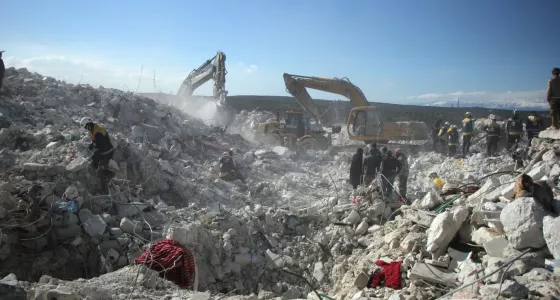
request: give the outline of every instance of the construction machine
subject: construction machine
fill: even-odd
[[[230,124],[235,116],[235,112],[227,103],[226,98],[228,93],[225,87],[225,78],[227,73],[225,65],[226,55],[219,50],[216,55],[205,62],[200,66],[190,72],[184,80],[176,95],[188,100],[196,89],[211,79],[214,79],[213,94],[214,103],[216,103],[219,116],[223,119],[223,123]]]
[[[292,110],[284,113],[282,119],[277,111],[276,121],[260,123],[254,130],[255,139],[272,144],[283,146],[295,151],[320,150],[328,149],[332,144],[332,137],[331,133],[325,131],[321,128],[316,127],[312,122],[312,118],[308,113]]]
[[[343,96],[350,100],[352,108],[346,120],[346,127],[349,140],[363,141],[367,143],[375,141],[379,143],[386,143],[398,141],[427,141],[429,137],[429,130],[427,125],[423,122],[416,121],[398,122],[392,122],[382,119],[379,109],[371,105],[359,87],[351,83],[348,78],[325,78],[296,75],[284,73],[283,76],[286,88],[288,93],[294,96],[303,109],[309,114],[320,124],[324,126],[331,125],[335,122],[323,113],[321,113],[313,101],[307,90],[307,88],[338,94]]]

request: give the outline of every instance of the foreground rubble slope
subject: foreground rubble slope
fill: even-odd
[[[531,148],[516,160],[504,152],[490,159],[481,154],[485,148],[482,127],[487,119],[477,119],[472,155],[465,159],[445,158],[438,154],[423,152],[410,155],[409,206],[383,202],[380,190],[373,186],[352,194],[346,181],[352,152],[314,152],[301,159],[284,149],[274,148],[252,141],[247,131],[255,124],[275,117],[267,112],[241,112],[227,134],[177,109],[130,93],[84,85],[72,85],[23,70],[8,69],[0,102],[0,224],[0,273],[3,277],[0,287],[33,299],[205,299],[237,298],[268,299],[318,298],[316,293],[338,299],[376,298],[383,299],[437,299],[458,286],[485,278],[481,282],[458,291],[453,297],[495,298],[498,293],[513,299],[559,297],[558,279],[549,269],[553,258],[558,259],[558,216],[536,204],[531,194],[515,199],[516,170],[525,170],[531,177],[557,188],[560,169],[556,153],[560,151],[560,143],[552,139],[535,139]],[[193,250],[198,271],[198,293],[179,289],[174,283],[158,277],[154,270],[130,264],[147,246],[168,236]],[[97,180],[87,161],[88,138],[80,132],[76,121],[86,115],[106,125],[117,150],[111,166],[116,173],[111,185],[112,195],[98,195]],[[402,289],[366,286],[378,260],[401,262],[398,272]],[[217,180],[217,160],[224,150],[234,147],[236,164],[246,178],[246,183]],[[435,171],[446,182],[443,191],[436,190],[427,175]],[[509,259],[521,256],[508,266]]]

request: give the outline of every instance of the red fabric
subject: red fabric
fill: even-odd
[[[192,288],[195,278],[196,273],[194,257],[190,250],[187,249],[178,242],[174,240],[165,239],[153,245],[134,261],[138,264],[146,264],[152,269],[159,272],[161,276],[166,278],[176,283],[182,288]]]
[[[401,282],[400,271],[400,267],[403,261],[395,261],[388,263],[381,260],[377,260],[375,264],[383,268],[381,271],[374,274],[370,287],[374,288],[380,285],[384,282],[386,287],[389,287],[395,289],[399,289],[402,287]]]

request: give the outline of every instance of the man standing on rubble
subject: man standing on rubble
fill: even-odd
[[[560,68],[555,67],[552,71],[552,77],[548,80],[547,96],[547,100],[549,104],[550,108],[550,113],[552,120],[552,126],[551,128],[555,129],[559,129],[560,105]]]
[[[468,153],[471,144],[471,140],[474,129],[473,123],[472,116],[470,112],[466,112],[465,117],[462,122],[462,133],[463,137],[462,144],[462,154],[465,158]]]
[[[441,127],[442,120],[438,118],[437,122],[436,120],[432,126],[432,133],[431,133],[433,145],[433,150],[434,152],[438,152],[438,146],[437,148],[438,140],[438,134]]]
[[[448,152],[448,157],[454,157],[456,153],[457,145],[458,147],[459,136],[458,132],[457,127],[456,125],[451,125],[447,132]]]
[[[92,119],[88,117],[83,117],[79,124],[89,132],[91,143],[88,147],[89,151],[93,151],[92,160],[92,166],[97,170],[97,174],[100,182],[101,192],[105,195],[109,195],[108,180],[115,175],[109,168],[109,163],[113,156],[115,150],[110,140],[110,138],[104,126],[94,123]]]
[[[382,186],[383,194],[386,198],[390,198],[392,196],[393,186],[396,176],[400,170],[400,164],[398,160],[393,156],[391,151],[387,151],[386,155],[384,157],[382,162],[380,171],[382,175]]]
[[[377,148],[376,142],[375,142],[370,145],[369,150],[364,158],[363,162],[363,166],[364,184],[366,187],[370,185],[375,178],[380,165],[382,157],[381,152]]]
[[[5,74],[5,67],[4,62],[2,58],[2,53],[5,51],[0,51],[0,91],[1,93],[3,83],[3,79]]]
[[[450,127],[450,123],[449,122],[445,122],[443,126],[441,128],[438,134],[439,141],[441,146],[441,154],[445,155],[445,147],[447,143],[447,139],[446,135]]]
[[[519,116],[519,112],[516,110],[513,111],[513,116],[508,119],[506,126],[507,139],[508,151],[514,151],[517,147],[523,133],[523,124]]]
[[[349,179],[352,186],[355,191],[357,188],[361,183],[361,181],[363,173],[362,165],[363,159],[363,150],[362,148],[358,148],[356,153],[353,155],[350,168],[350,174]]]
[[[395,150],[396,156],[397,159],[400,165],[398,175],[398,179],[399,183],[398,185],[399,193],[401,197],[400,200],[402,201],[406,201],[407,186],[407,182],[409,173],[409,168],[408,159],[407,157],[400,148],[399,148]]]
[[[532,145],[531,144],[532,139],[540,133],[544,128],[544,123],[542,119],[537,113],[533,111],[528,117],[526,121],[526,128],[528,139],[528,146]]]
[[[492,115],[490,118],[491,122],[485,126],[484,126],[483,130],[487,133],[487,156],[490,157],[494,155],[497,151],[498,146],[498,142],[500,134],[500,128],[496,121],[496,116]]]

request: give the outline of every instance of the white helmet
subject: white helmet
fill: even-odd
[[[91,118],[87,117],[83,117],[80,122],[80,126],[83,128],[86,128],[86,125],[90,123],[93,123],[93,120]]]
[[[449,126],[451,124],[449,122],[445,122],[445,124],[443,125]]]

